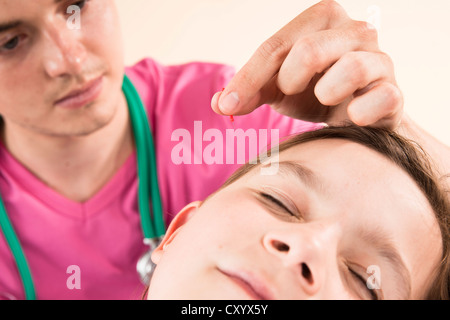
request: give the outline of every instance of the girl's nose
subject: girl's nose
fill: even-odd
[[[317,294],[323,285],[330,267],[331,269],[334,264],[329,261],[336,261],[337,249],[337,243],[340,236],[340,232],[338,227],[332,224],[326,225],[322,224],[318,225],[310,224],[303,224],[283,229],[274,230],[266,234],[263,241],[266,250],[279,259],[284,266],[291,269],[299,275],[300,282],[303,289],[310,296]]]

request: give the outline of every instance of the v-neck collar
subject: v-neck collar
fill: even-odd
[[[84,202],[78,202],[67,198],[44,183],[9,153],[3,144],[0,144],[0,165],[5,173],[12,177],[17,184],[19,184],[21,189],[26,191],[42,203],[48,206],[53,210],[65,215],[75,218],[83,219],[98,212],[121,194],[125,192],[125,188],[129,187],[132,178],[136,178],[136,151],[132,153],[122,166],[108,182],[93,196],[88,200]]]

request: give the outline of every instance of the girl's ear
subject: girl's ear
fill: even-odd
[[[166,248],[173,240],[178,233],[186,222],[190,219],[202,203],[201,201],[197,201],[189,204],[182,209],[174,218],[170,224],[166,233],[163,239],[156,249],[153,252],[151,256],[153,263],[157,264],[163,255]]]

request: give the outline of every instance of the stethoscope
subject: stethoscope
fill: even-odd
[[[138,260],[136,268],[142,283],[148,285],[155,266],[151,260],[151,255],[153,251],[159,243],[165,232],[162,203],[159,191],[156,162],[155,148],[153,138],[148,120],[143,103],[137,91],[129,78],[125,74],[122,89],[127,101],[136,146],[137,160],[138,184],[138,204],[142,229],[144,237],[144,242],[149,248]],[[15,260],[20,275],[27,300],[33,300],[37,299],[31,271],[19,240],[6,211],[2,198],[0,196],[0,225],[8,245]],[[11,298],[9,294],[0,294],[2,296]]]

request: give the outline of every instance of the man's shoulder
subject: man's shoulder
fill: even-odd
[[[125,69],[127,75],[134,78],[139,78],[157,83],[161,81],[169,82],[186,81],[186,79],[197,79],[199,80],[208,78],[223,82],[223,80],[230,80],[235,73],[235,68],[229,65],[211,62],[202,62],[194,61],[181,64],[165,65],[151,58],[144,58]]]
[[[210,107],[210,102],[214,93],[222,89],[231,79],[235,72],[234,68],[223,64],[207,62],[192,62],[174,65],[164,65],[153,59],[149,58],[145,58],[125,70],[126,74],[132,81],[147,109],[151,120],[152,115],[169,114],[173,111],[180,117],[185,118],[197,117],[205,113]],[[165,118],[158,121],[169,121]]]

